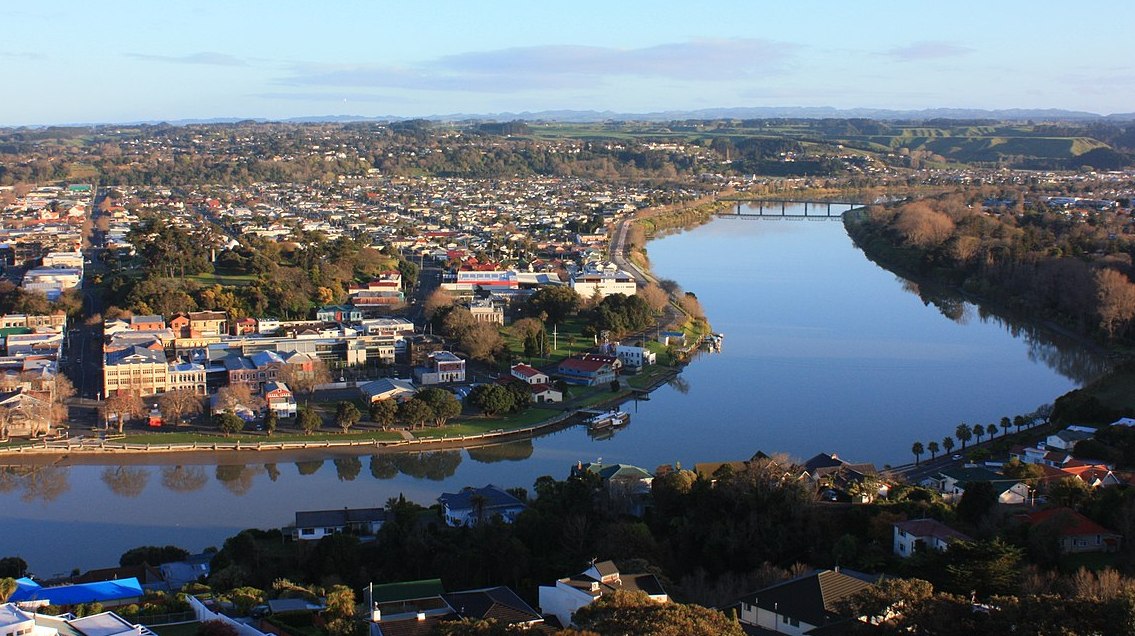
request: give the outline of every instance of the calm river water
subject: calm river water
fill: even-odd
[[[412,455],[351,458],[230,465],[231,457],[200,457],[195,465],[163,464],[168,458],[131,466],[65,465],[0,471],[0,556],[20,555],[40,577],[112,564],[133,546],[175,544],[194,551],[220,543],[240,529],[280,527],[292,522],[294,511],[376,506],[399,494],[428,506],[442,492],[489,483],[530,488],[540,474],[563,478],[577,460],[632,463],[652,471],[658,464],[744,459],[761,449],[805,458],[822,451],[879,465],[909,463],[911,443],[943,439],[959,422],[986,423],[1029,411],[1101,373],[1104,361],[1072,342],[986,314],[958,299],[922,298],[917,287],[872,264],[852,243],[839,222],[723,218],[693,230],[656,240],[648,245],[654,271],[698,295],[715,329],[726,335],[722,352],[700,355],[675,382],[656,391],[649,400],[624,405],[634,413],[630,425],[607,439],[593,439],[580,427],[497,448]]]

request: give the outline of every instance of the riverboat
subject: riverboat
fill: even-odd
[[[628,423],[630,415],[629,413],[617,410],[611,410],[588,418],[585,422],[591,430],[597,430],[612,427],[617,427],[622,426]]]

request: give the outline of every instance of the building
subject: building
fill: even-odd
[[[1060,551],[1066,554],[1096,552],[1117,552],[1123,536],[1096,523],[1085,516],[1069,508],[1057,507],[1025,514],[1023,520],[1031,526],[1044,526],[1052,528],[1057,535]]]
[[[52,421],[51,414],[51,405],[48,401],[35,397],[21,388],[14,391],[0,393],[0,438],[5,440],[11,437],[34,437],[50,431]]]
[[[289,534],[293,540],[314,541],[333,534],[348,533],[346,534],[375,536],[386,520],[386,510],[381,508],[349,509],[345,508],[340,510],[310,511],[296,512],[294,525],[285,529],[285,534]]]
[[[357,323],[363,319],[363,315],[362,311],[350,305],[332,305],[319,308],[316,313],[316,319],[322,322],[335,323]]]
[[[410,381],[393,378],[382,378],[360,385],[359,390],[363,397],[368,403],[372,403],[388,399],[393,399],[400,401],[413,397],[418,390]]]
[[[469,311],[473,318],[477,322],[483,322],[500,325],[504,325],[504,311],[501,306],[489,300],[475,300],[470,302],[469,307]]]
[[[162,316],[158,315],[145,315],[139,316],[130,316],[128,320],[130,329],[134,331],[158,331],[166,328],[166,323]]]
[[[466,365],[465,360],[448,351],[438,351],[429,354],[424,366],[414,368],[415,379],[419,385],[427,385],[457,382],[465,382],[466,376]]]
[[[191,333],[203,335],[222,335],[228,333],[227,324],[227,315],[225,312],[213,311],[202,311],[188,313],[189,324]]]
[[[59,268],[41,267],[29,270],[25,273],[21,287],[26,291],[42,293],[51,301],[57,300],[64,291],[78,287],[82,279],[82,269],[61,267]]]
[[[893,553],[902,558],[908,558],[917,551],[927,549],[945,551],[951,542],[960,541],[972,541],[969,536],[957,531],[934,519],[919,519],[899,522],[893,524]]]
[[[471,527],[498,517],[505,523],[512,523],[519,514],[527,509],[527,505],[511,494],[491,484],[490,484],[481,488],[466,487],[460,493],[443,493],[437,500],[442,506],[443,518],[450,527]]]
[[[616,270],[614,271],[589,271],[581,272],[571,279],[569,285],[581,298],[589,299],[597,296],[603,298],[619,293],[629,296],[635,295],[637,291],[637,285],[635,279],[630,275],[624,272]]]
[[[274,381],[266,381],[263,386],[263,391],[266,407],[268,411],[276,413],[279,418],[293,418],[297,416],[297,405],[293,393],[285,383]]]
[[[130,623],[114,612],[103,612],[79,618],[69,614],[56,616],[36,613],[32,611],[21,609],[17,603],[0,604],[0,634],[7,636],[95,636],[155,636],[154,632],[142,625]]]
[[[136,345],[121,350],[105,353],[103,370],[104,396],[108,397],[122,390],[132,390],[143,396],[167,392],[169,385],[169,367],[164,351]]]
[[[99,582],[45,587],[28,578],[21,578],[17,581],[17,588],[8,599],[11,603],[15,603],[24,608],[32,608],[50,605],[65,606],[97,602],[106,607],[125,605],[139,602],[143,598],[144,592],[137,578],[129,578]]]
[[[538,593],[540,610],[545,615],[554,615],[563,626],[572,625],[572,617],[577,610],[599,599],[606,593],[622,590],[643,592],[656,602],[669,602],[669,597],[658,578],[652,574],[622,574],[612,561],[593,562],[588,569],[579,574],[557,580],[552,586],[539,586]]]
[[[854,620],[856,618],[839,614],[838,602],[874,585],[870,577],[842,572],[838,569],[832,570],[820,570],[767,587],[742,599],[740,603],[739,620],[742,624],[766,630],[760,633],[777,633],[801,636],[812,633],[816,629]]]
[[[643,346],[618,344],[615,348],[615,356],[627,367],[640,367],[656,364],[656,354]]]
[[[618,379],[615,365],[603,356],[573,356],[562,361],[557,367],[557,373],[566,383],[589,386],[597,386],[609,383]]]
[[[460,270],[456,272],[444,272],[440,288],[453,292],[472,292],[478,289],[490,291],[509,290],[519,290],[519,284],[517,273],[512,270]]]
[[[545,385],[551,382],[550,377],[537,369],[521,362],[511,366],[510,373],[512,377],[531,385]]]

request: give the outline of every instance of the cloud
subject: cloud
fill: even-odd
[[[943,41],[924,41],[910,44],[906,46],[893,48],[887,51],[886,55],[901,61],[913,61],[964,56],[972,53],[975,49]]]
[[[795,54],[796,46],[762,39],[704,39],[633,49],[569,45],[521,47],[449,55],[407,66],[375,65],[297,65],[281,83],[291,85],[360,87],[447,91],[509,92],[551,88],[587,88],[615,78],[644,78],[692,81],[742,79],[783,73]]]
[[[0,58],[27,61],[39,61],[47,59],[47,56],[41,53],[35,52],[22,52],[0,51]]]
[[[354,92],[348,93],[318,93],[296,92],[264,92],[252,94],[250,96],[267,100],[288,101],[294,101],[350,103],[362,102],[369,103],[380,103],[399,104],[407,102],[404,97],[358,93]]]
[[[247,62],[239,58],[226,54],[214,52],[200,52],[179,56],[155,55],[150,54],[132,53],[124,54],[128,57],[139,60],[168,63],[235,67],[248,66]]]

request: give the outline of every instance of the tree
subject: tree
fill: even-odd
[[[548,323],[561,323],[568,317],[577,312],[581,304],[581,298],[575,290],[567,286],[546,286],[539,289],[529,297],[528,302],[529,314],[534,315],[546,314]]]
[[[983,440],[981,439],[985,433],[985,427],[980,424],[975,424],[972,428],[973,435],[976,436],[978,443],[979,443]]]
[[[228,437],[234,434],[241,432],[246,424],[244,420],[231,411],[228,410],[215,417],[218,428]]]
[[[337,405],[335,416],[336,425],[339,426],[344,434],[348,433],[350,428],[361,419],[361,414],[357,407],[353,403],[346,401],[340,401]]]
[[[263,399],[253,393],[251,387],[243,382],[225,386],[218,390],[216,400],[219,408],[235,412],[240,408],[245,408],[254,411],[259,411],[264,405]]]
[[[1063,507],[1076,508],[1090,496],[1091,492],[1090,487],[1077,477],[1064,477],[1048,485],[1048,499],[1052,504]]]
[[[1112,268],[1105,268],[1096,272],[1095,279],[1097,291],[1099,326],[1110,339],[1128,332],[1135,318],[1135,286],[1125,274]]]
[[[952,437],[948,436],[942,439],[942,447],[946,453],[950,453],[954,447],[954,441]]]
[[[17,556],[0,557],[0,577],[21,578],[26,576],[28,566],[25,560]]]
[[[399,418],[407,424],[411,429],[423,426],[428,421],[434,418],[434,414],[432,408],[425,401],[417,399],[410,399],[399,405],[398,410]]]
[[[328,633],[334,636],[349,636],[357,632],[357,622],[355,618],[355,593],[350,587],[343,585],[334,585],[327,595],[326,608],[322,615],[325,621]]]
[[[196,636],[240,636],[240,632],[234,626],[227,622],[219,619],[214,619],[201,622],[198,626],[196,632]]]
[[[930,441],[927,445],[927,450],[932,454],[932,460],[936,458],[936,455],[939,451],[939,444],[935,441]]]
[[[923,454],[924,450],[923,444],[920,442],[914,442],[911,449],[915,457],[915,462],[918,466],[920,456]]]
[[[395,422],[397,417],[398,407],[397,402],[392,399],[386,399],[370,403],[369,409],[369,415],[372,421],[378,424],[385,430]]]
[[[287,363],[281,366],[277,374],[277,380],[286,384],[294,393],[305,395],[305,403],[309,402],[316,388],[331,381],[331,374],[325,363],[320,359],[314,358],[303,363]]]
[[[201,413],[203,409],[203,399],[191,389],[182,388],[166,392],[158,398],[158,407],[166,421],[177,425],[186,415],[195,415]]]
[[[512,393],[506,388],[500,384],[492,383],[477,386],[471,391],[467,399],[470,405],[478,409],[486,416],[492,416],[512,410],[514,402]]]
[[[298,414],[298,423],[300,427],[306,435],[310,435],[319,429],[322,425],[322,420],[318,413],[312,408],[306,406],[299,409]]]
[[[453,306],[455,299],[447,290],[439,288],[432,292],[425,300],[423,304],[423,308],[424,314],[427,319],[432,319],[435,314],[441,309]]]
[[[605,634],[649,634],[653,636],[741,636],[743,632],[739,623],[729,619],[724,613],[697,605],[671,602],[661,603],[652,600],[643,593],[624,590],[617,590],[604,594],[596,601],[578,610],[573,616],[573,622],[582,629]]]
[[[274,432],[278,427],[279,423],[279,414],[273,409],[269,409],[264,419],[264,426],[268,436],[272,436]]]
[[[664,290],[656,284],[651,282],[638,291],[637,293],[655,313],[659,313],[669,304],[669,298]]]
[[[0,603],[6,603],[11,596],[18,588],[18,584],[15,578],[9,577],[0,578]]]
[[[1012,424],[1012,423],[1009,417],[1002,417],[1000,420],[1000,427],[1002,431],[1002,436],[1007,435]]]
[[[443,427],[450,418],[457,417],[461,412],[461,404],[451,392],[435,387],[429,387],[421,390],[414,396],[413,400],[421,400],[429,406],[433,414],[432,418],[436,427]]]
[[[960,423],[955,430],[955,437],[962,442],[962,450],[964,451],[969,440],[973,438],[973,433],[969,426],[964,423]]]
[[[138,392],[133,390],[119,390],[113,395],[107,398],[104,403],[103,408],[105,416],[113,415],[117,417],[118,432],[122,433],[124,429],[124,423],[127,418],[141,416],[145,411],[145,406]]]
[[[965,489],[957,506],[957,514],[959,518],[973,525],[977,525],[985,516],[997,506],[998,500],[997,495],[990,481],[970,481],[965,484]]]

